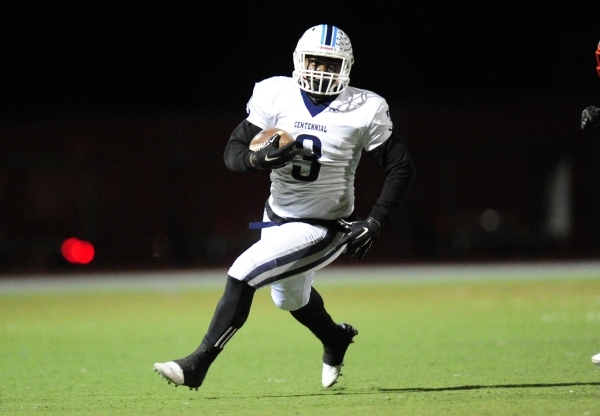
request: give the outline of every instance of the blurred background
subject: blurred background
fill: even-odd
[[[580,130],[580,112],[588,105],[600,106],[600,85],[594,52],[600,40],[599,7],[585,11],[577,3],[567,8],[486,5],[346,3],[289,6],[236,4],[183,8],[165,5],[119,8],[80,6],[13,9],[4,15],[0,123],[0,275],[117,270],[157,270],[226,267],[260,235],[247,224],[260,219],[270,182],[266,172],[243,175],[226,170],[222,152],[232,130],[246,116],[245,107],[255,82],[274,75],[292,75],[292,52],[303,31],[319,23],[336,24],[351,37],[356,61],[351,74],[351,85],[377,92],[388,100],[393,118],[415,161],[418,176],[407,200],[362,263],[371,264],[569,260],[600,258],[600,133]],[[384,176],[367,156],[358,168],[356,208],[364,216],[378,197]],[[341,257],[336,264],[356,264],[358,260]]]

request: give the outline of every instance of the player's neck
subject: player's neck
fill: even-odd
[[[337,97],[337,95],[333,96],[329,95],[319,95],[315,94],[307,93],[308,96],[313,103],[317,105],[327,103],[334,101]]]

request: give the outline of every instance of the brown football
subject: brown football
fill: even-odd
[[[256,135],[251,141],[249,146],[250,150],[254,152],[259,150],[266,145],[267,141],[275,134],[277,133],[280,135],[279,146],[281,147],[285,145],[294,140],[292,136],[287,132],[281,129],[276,127],[272,127],[263,130]]]

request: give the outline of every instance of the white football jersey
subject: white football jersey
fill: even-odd
[[[392,134],[392,123],[387,102],[382,97],[368,90],[348,87],[328,106],[315,106],[291,77],[278,76],[266,79],[255,84],[252,96],[247,105],[248,121],[261,128],[278,127],[290,133],[297,141],[297,154],[291,163],[282,168],[272,170],[270,175],[271,185],[269,202],[274,212],[281,217],[331,219],[344,218],[351,214],[354,208],[354,185],[355,173],[363,149],[370,151],[385,142]]]

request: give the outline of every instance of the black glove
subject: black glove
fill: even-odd
[[[252,166],[258,169],[273,169],[282,167],[289,163],[293,159],[296,154],[296,142],[292,141],[281,147],[279,145],[280,135],[276,133],[269,139],[264,147],[257,151],[252,153],[250,157],[250,162]]]
[[[338,248],[345,244],[347,245],[344,252],[348,253],[353,258],[357,253],[360,260],[364,257],[367,251],[371,246],[374,240],[379,236],[380,230],[380,225],[377,221],[370,217],[365,220],[345,223],[349,228],[349,232],[343,237],[338,246]]]
[[[581,120],[581,126],[582,130],[587,130],[591,128],[600,128],[600,108],[591,106],[584,109],[582,113]]]

